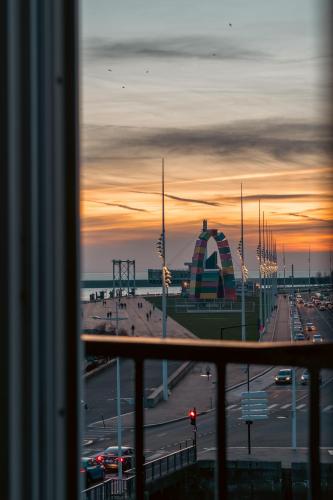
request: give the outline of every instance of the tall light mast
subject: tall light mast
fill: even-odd
[[[167,310],[166,287],[166,246],[165,223],[165,202],[164,179],[164,158],[162,158],[162,236],[162,301],[162,338],[166,338],[167,334]],[[168,365],[167,360],[162,360],[162,369],[163,391],[163,399],[168,401]]]
[[[245,271],[245,267],[244,244],[244,232],[243,209],[243,197],[242,182],[241,185],[241,253],[242,275],[242,279],[241,286],[242,284],[241,293],[241,335],[242,341],[246,341],[246,336],[245,315],[245,278],[246,280]]]

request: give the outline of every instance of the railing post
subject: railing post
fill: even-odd
[[[216,421],[217,429],[217,438],[218,448],[217,459],[218,457],[217,466],[217,478],[218,476],[217,489],[215,496],[216,500],[227,500],[227,478],[226,455],[226,426],[225,403],[225,365],[217,364],[218,385],[217,388],[218,392],[217,413]]]
[[[310,430],[309,434],[310,452],[309,489],[309,500],[320,500],[321,496],[321,482],[320,459],[320,419],[319,406],[320,402],[319,395],[319,373],[317,369],[310,369]]]
[[[162,475],[162,460],[160,460],[159,463],[160,467],[159,468],[159,472],[161,478]]]
[[[169,471],[169,457],[167,454],[167,474]]]

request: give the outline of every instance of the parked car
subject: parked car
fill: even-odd
[[[86,477],[86,484],[88,488],[92,484],[97,482],[104,481],[105,477],[105,470],[104,465],[97,462],[96,458],[88,457],[83,457],[81,460],[81,472],[85,471]]]
[[[305,335],[302,333],[296,333],[295,337],[294,338],[295,341],[305,341],[306,339]]]
[[[281,369],[275,377],[275,384],[291,384],[292,380],[292,369]]]
[[[310,374],[308,370],[306,369],[305,369],[302,374],[301,377],[301,384],[303,385],[307,385],[309,381],[310,377]],[[321,385],[322,381],[322,378],[320,374],[319,375],[319,382]]]
[[[317,333],[313,335],[312,340],[313,343],[322,343],[323,341],[323,339],[320,333]]]
[[[325,305],[321,304],[319,307],[320,312],[321,311],[325,311],[326,309]]]
[[[316,329],[315,325],[311,322],[307,322],[305,326],[306,331],[316,331]]]

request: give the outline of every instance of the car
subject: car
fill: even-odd
[[[320,312],[321,311],[325,311],[326,309],[326,308],[322,303],[319,307]]]
[[[281,369],[275,377],[275,384],[291,384],[292,380],[292,369]]]
[[[296,333],[295,337],[294,338],[295,341],[305,341],[306,339],[305,335],[302,333]]]
[[[104,450],[101,454],[104,460],[104,466],[108,472],[117,472],[118,470],[119,462],[121,462],[123,471],[126,471],[133,468],[134,457],[135,453],[134,449],[130,447],[124,446],[121,447],[121,455],[119,458],[118,451],[118,446],[110,446]]]
[[[307,304],[308,309],[309,308],[314,308],[314,304],[310,302]]]
[[[126,446],[121,446],[121,451],[122,455],[127,456],[131,455],[132,456],[136,455],[135,454],[135,452],[133,448]],[[118,455],[118,446],[110,446],[106,448],[103,453],[112,453]]]
[[[307,322],[305,326],[306,331],[316,331],[316,329],[315,325],[311,322]]]
[[[323,340],[322,336],[318,333],[316,334],[314,334],[312,338],[312,342],[315,343],[322,343],[323,341]]]
[[[307,385],[309,381],[310,377],[310,374],[308,370],[306,369],[305,369],[302,374],[301,377],[301,384],[303,385]],[[319,382],[321,385],[322,381],[322,378],[320,374],[319,375]]]
[[[103,464],[99,463],[92,457],[81,457],[81,473],[86,475],[86,486],[88,487],[93,484],[99,482],[104,481],[105,477],[105,468]]]

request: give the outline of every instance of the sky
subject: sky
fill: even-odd
[[[165,158],[165,193],[167,244],[167,260],[170,267],[181,268],[184,262],[191,260],[195,242],[205,217],[209,225],[224,232],[230,243],[236,271],[240,269],[236,251],[240,236],[240,182],[244,186],[245,259],[252,275],[256,270],[256,249],[258,242],[258,199],[277,241],[280,257],[285,247],[287,267],[294,263],[296,275],[307,274],[309,246],[313,272],[329,272],[329,254],[332,248],[332,175],[328,121],[329,85],[326,77],[329,64],[329,55],[325,38],[325,0],[207,0],[122,0],[82,0],[81,5],[81,227],[83,273],[111,272],[111,259],[135,259],[138,271],[161,266],[154,246],[161,230],[161,158]]]

